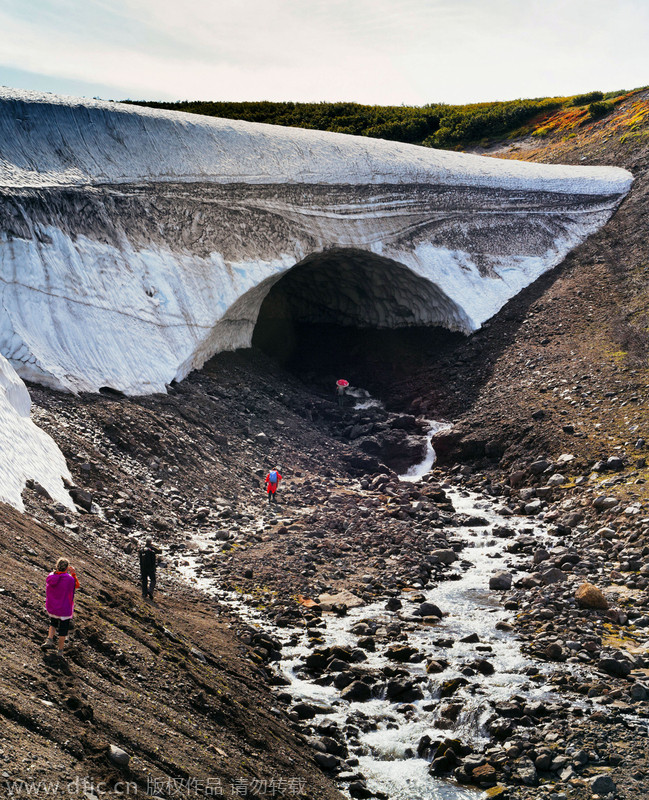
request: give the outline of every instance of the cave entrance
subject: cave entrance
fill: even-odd
[[[353,382],[375,391],[385,380],[398,379],[417,369],[423,360],[432,357],[449,338],[458,338],[448,329],[465,330],[466,321],[462,310],[433,283],[419,276],[398,262],[365,251],[337,249],[313,254],[288,271],[272,286],[261,305],[251,343],[312,383],[329,382],[333,375],[343,375]]]

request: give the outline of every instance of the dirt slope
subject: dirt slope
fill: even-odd
[[[39,786],[41,795],[58,780],[60,796],[66,796],[66,784],[79,780],[92,795],[92,791],[146,795],[159,788],[161,796],[172,796],[175,790],[202,797],[205,786],[231,795],[231,786],[246,786],[249,797],[264,796],[264,781],[281,781],[287,796],[333,798],[340,796],[317,771],[308,753],[269,694],[263,673],[235,632],[237,623],[214,604],[179,586],[162,594],[156,607],[142,601],[132,578],[107,553],[94,552],[95,534],[82,525],[80,533],[43,524],[4,505],[0,509],[0,619],[4,640],[0,669],[1,795],[6,795],[12,786],[20,797],[20,781]],[[44,578],[62,552],[71,559],[83,584],[77,595],[75,623],[66,660],[40,653],[39,646],[45,637]],[[116,745],[132,756],[127,767],[115,766],[108,757],[109,745]]]
[[[646,432],[645,406],[649,341],[649,296],[645,288],[649,269],[649,246],[646,233],[649,208],[649,92],[642,92],[623,102],[607,119],[501,147],[494,155],[560,163],[617,165],[629,169],[636,179],[631,191],[607,226],[573,251],[564,263],[517,296],[479,332],[469,338],[445,341],[437,360],[430,352],[430,367],[391,388],[392,401],[402,406],[411,401],[414,412],[446,415],[460,422],[457,430],[438,447],[443,458],[479,458],[489,453],[492,464],[503,457],[505,467],[521,456],[575,452],[595,459],[617,447],[626,448]]]

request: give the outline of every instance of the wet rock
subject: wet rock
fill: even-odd
[[[583,608],[607,610],[609,606],[608,602],[600,589],[590,583],[586,582],[581,584],[577,589],[575,593],[575,598],[578,604]]]
[[[322,593],[318,598],[318,603],[323,611],[331,611],[334,605],[345,605],[347,609],[350,609],[363,606],[366,603],[360,598],[347,590],[342,590],[335,594]]]
[[[348,789],[349,793],[352,798],[371,798],[375,797],[375,794],[367,788],[367,786],[364,782],[356,780],[349,784]]]
[[[316,706],[306,703],[297,703],[292,707],[292,711],[297,715],[300,720],[313,719],[320,710]]]
[[[317,752],[313,754],[315,762],[325,771],[335,771],[340,765],[340,759],[332,754]]]
[[[387,601],[385,605],[386,610],[391,611],[395,611],[401,609],[403,603],[398,598],[394,597],[390,597]]]
[[[489,588],[493,590],[507,590],[511,589],[512,581],[512,577],[511,573],[504,571],[497,571],[489,578]]]
[[[423,617],[435,616],[441,619],[443,616],[443,612],[434,603],[428,602],[423,602],[415,612],[414,611],[415,615]]]
[[[371,698],[371,690],[369,686],[361,681],[354,681],[345,689],[341,693],[342,699],[349,701],[365,702]]]
[[[441,563],[448,565],[453,563],[458,560],[459,557],[455,551],[451,549],[436,549],[431,552],[430,556],[434,562]]]
[[[89,512],[91,511],[93,499],[92,494],[84,490],[77,487],[70,489],[69,494],[76,505]]]
[[[418,653],[417,648],[408,645],[391,645],[387,650],[385,654],[388,659],[402,663],[409,662],[414,655]]]

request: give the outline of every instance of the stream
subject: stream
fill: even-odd
[[[519,694],[530,700],[548,699],[550,692],[542,674],[532,681],[525,670],[533,664],[521,651],[520,643],[505,622],[511,614],[499,604],[498,593],[489,589],[489,575],[517,561],[503,549],[512,538],[497,538],[492,529],[505,524],[512,530],[545,538],[542,521],[500,517],[494,499],[442,484],[457,513],[474,518],[470,525],[450,528],[449,539],[459,552],[459,559],[449,567],[449,578],[421,592],[400,592],[401,609],[388,611],[384,601],[351,609],[343,616],[323,612],[324,626],[317,630],[324,641],[318,648],[336,646],[358,648],[358,634],[352,629],[363,621],[374,628],[378,641],[388,626],[396,621],[407,634],[407,643],[424,655],[419,663],[394,664],[381,652],[368,652],[360,667],[374,672],[397,667],[406,671],[422,696],[407,703],[375,696],[365,702],[346,702],[333,684],[324,685],[304,669],[304,659],[313,649],[308,640],[308,628],[277,628],[254,607],[254,598],[220,589],[201,569],[198,549],[185,553],[179,569],[184,577],[230,606],[246,622],[282,641],[282,657],[277,667],[287,685],[279,687],[297,702],[312,704],[324,711],[309,722],[310,729],[326,728],[334,723],[343,733],[353,767],[346,780],[353,781],[356,773],[363,773],[368,789],[394,800],[477,800],[483,793],[430,775],[428,759],[417,757],[418,744],[425,734],[435,741],[450,737],[475,746],[490,740],[484,725],[493,711],[492,704]],[[425,458],[399,479],[412,482],[425,479],[436,458],[429,437],[444,424],[430,422]],[[444,611],[443,619],[432,625],[412,616],[423,596]],[[449,664],[439,675],[427,673],[426,664],[438,657]],[[443,684],[459,678],[459,689],[442,699]],[[490,670],[484,675],[474,665],[487,658]],[[213,541],[195,538],[194,543],[199,548]],[[409,594],[419,595],[413,606]],[[475,516],[483,518],[476,527]],[[362,403],[377,402],[361,398]]]

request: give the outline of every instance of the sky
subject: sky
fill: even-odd
[[[649,84],[649,0],[356,0],[0,0],[0,85],[105,99],[194,100],[353,101],[366,104],[417,105],[440,102],[461,103],[630,89]]]

